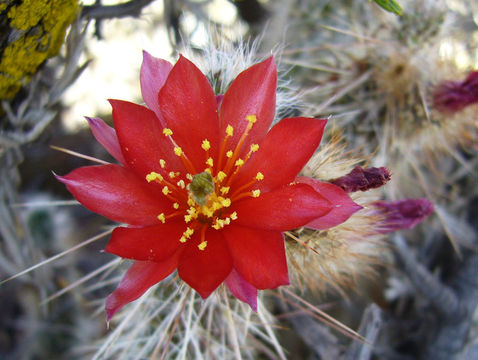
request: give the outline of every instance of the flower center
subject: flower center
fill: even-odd
[[[204,171],[202,173],[194,175],[192,181],[189,185],[189,188],[192,194],[194,201],[199,205],[206,205],[206,197],[210,194],[214,192],[215,188],[212,176],[209,172]]]
[[[224,139],[219,149],[219,156],[216,164],[210,155],[211,143],[206,139],[202,140],[201,149],[205,152],[204,171],[200,172],[196,170],[200,164],[192,164],[188,157],[172,138],[173,131],[167,128],[163,128],[163,134],[170,139],[174,154],[180,158],[187,172],[184,177],[180,172],[169,171],[165,160],[160,159],[158,172],[152,172],[146,175],[146,181],[162,184],[162,194],[172,201],[173,210],[169,214],[161,213],[156,217],[164,224],[169,218],[182,217],[187,226],[179,241],[185,243],[196,232],[200,232],[199,250],[204,250],[208,244],[205,238],[206,228],[211,227],[216,230],[220,230],[238,218],[237,213],[228,209],[234,201],[249,197],[260,197],[260,190],[252,188],[255,183],[264,179],[264,175],[259,171],[251,181],[241,184],[233,184],[233,180],[252,154],[259,149],[259,144],[251,144],[248,152],[243,158],[239,157],[245,140],[257,119],[255,115],[247,115],[248,124],[234,149],[231,149],[229,143],[235,129],[231,125],[227,126]]]

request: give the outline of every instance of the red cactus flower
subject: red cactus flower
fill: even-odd
[[[471,71],[466,78],[466,79],[460,82],[448,81],[443,82],[435,88],[433,96],[434,105],[438,110],[449,113],[457,112],[470,105],[478,102],[478,71]]]
[[[145,52],[140,78],[143,97],[147,107],[119,100],[110,100],[113,110],[114,130],[99,119],[88,119],[95,138],[122,164],[81,167],[59,178],[78,201],[91,210],[128,226],[115,228],[106,251],[135,261],[116,289],[107,299],[106,308],[109,319],[122,306],[138,298],[150,287],[163,279],[177,269],[179,277],[192,287],[205,299],[224,281],[232,294],[256,309],[257,289],[271,289],[289,282],[282,232],[306,225],[322,229],[342,223],[359,208],[339,186],[296,176],[319,145],[326,120],[299,117],[284,119],[268,131],[274,118],[277,71],[272,57],[247,69],[237,77],[223,96],[216,97],[207,79],[193,63],[181,56],[175,65],[153,57]]]

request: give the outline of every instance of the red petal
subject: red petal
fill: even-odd
[[[316,191],[330,202],[333,206],[331,211],[325,215],[316,219],[305,225],[306,227],[318,230],[324,230],[338,225],[344,222],[353,214],[363,207],[357,204],[350,198],[346,192],[339,187],[330,183],[320,181],[307,177],[296,177],[296,182],[308,184]]]
[[[180,277],[200,294],[202,298],[207,298],[226,278],[230,273],[232,269],[232,260],[223,238],[220,232],[209,228],[206,233],[205,239],[208,245],[202,251],[197,247],[201,241],[199,234],[195,233],[195,236],[188,240],[188,245],[179,259],[178,273]]]
[[[125,305],[137,299],[152,286],[159,282],[172,273],[177,266],[177,260],[178,256],[173,256],[163,262],[135,261],[123,277],[120,283],[115,291],[107,297],[105,310],[106,310],[108,322],[117,311]]]
[[[140,72],[140,80],[142,96],[146,104],[151,110],[155,112],[158,117],[161,117],[161,113],[158,101],[158,94],[166,80],[172,68],[172,64],[165,60],[154,57],[147,52],[143,50],[143,60]]]
[[[119,256],[125,258],[144,261],[162,261],[174,254],[181,244],[179,240],[186,228],[184,222],[175,222],[140,228],[132,228],[118,227],[114,229],[111,239],[106,247],[105,251]]]
[[[252,229],[233,225],[225,228],[223,232],[233,259],[233,266],[244,279],[246,281],[257,289],[272,289],[282,285],[289,285],[288,273],[283,234],[277,231],[271,231]]]
[[[238,175],[234,183],[239,184],[247,183],[254,179],[257,173],[260,172],[264,175],[264,179],[254,184],[254,188],[268,191],[292,182],[308,161],[320,143],[327,120],[321,120],[310,118],[288,118],[282,120],[271,129],[264,140],[260,145],[259,149],[244,166]]]
[[[218,119],[216,97],[207,79],[193,63],[181,56],[171,71],[166,82],[160,91],[158,97],[161,110],[166,126],[172,130],[174,139],[197,168],[197,172],[201,172],[205,168],[206,154],[201,148],[202,140],[207,139],[211,144],[213,149],[217,152],[218,136]]]
[[[332,209],[332,204],[308,185],[302,184],[296,184],[294,185],[288,185],[268,193],[261,194],[258,198],[248,198],[234,203],[234,209],[238,215],[238,219],[233,222],[236,224],[261,229],[285,231],[303,226],[312,220],[325,215]]]
[[[234,268],[226,279],[225,282],[230,292],[237,298],[242,301],[246,303],[251,307],[253,311],[257,312],[257,289],[246,281],[244,279]]]
[[[160,172],[160,159],[165,159],[167,167],[169,171],[177,171],[184,172],[184,168],[182,163],[178,157],[174,155],[173,150],[174,146],[169,138],[163,135],[160,122],[154,113],[145,107],[129,102],[117,100],[110,100],[113,110],[113,117],[118,137],[126,162],[140,177],[144,179],[146,175],[153,171]]]
[[[228,139],[228,149],[234,150],[238,143],[248,124],[246,117],[249,115],[256,115],[257,121],[253,126],[243,144],[240,155],[248,152],[250,144],[255,143],[260,143],[268,130],[273,120],[275,112],[275,104],[277,81],[277,71],[273,56],[266,60],[249,68],[238,75],[225,94],[221,104],[219,117],[220,121],[220,136],[224,139],[226,127],[230,124],[234,129],[233,137]]]
[[[120,166],[112,165],[91,166],[78,168],[63,177],[57,176],[58,180],[64,183],[75,198],[87,208],[112,220],[140,226],[154,225],[160,223],[156,216],[164,212],[170,212],[172,208],[171,202],[164,197],[155,187],[148,185],[146,181],[141,180],[132,172]]]
[[[98,118],[92,118],[86,117],[87,121],[89,122],[90,128],[95,138],[107,151],[111,155],[116,159],[119,163],[124,164],[125,162],[115,130],[111,127],[106,124],[102,119]]]

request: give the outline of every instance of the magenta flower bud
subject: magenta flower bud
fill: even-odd
[[[380,187],[389,181],[391,178],[390,172],[387,168],[383,167],[378,168],[374,167],[366,168],[365,169],[357,165],[350,173],[345,175],[330,182],[340,187],[346,192],[365,191],[376,188]]]
[[[379,201],[372,204],[377,210],[384,218],[379,226],[379,233],[388,233],[403,229],[410,229],[417,225],[430,215],[434,210],[433,205],[427,198],[420,198],[416,199],[407,199],[396,201]]]
[[[471,71],[465,80],[461,82],[447,81],[443,82],[436,87],[433,96],[433,100],[435,108],[443,112],[452,113],[457,112],[474,103],[478,102],[478,71]]]

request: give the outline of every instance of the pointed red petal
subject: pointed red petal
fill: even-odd
[[[248,198],[234,203],[234,207],[232,211],[236,211],[238,215],[238,219],[233,222],[236,224],[261,229],[285,231],[303,226],[313,220],[328,213],[332,208],[330,202],[305,183],[285,186],[271,192],[262,194],[257,198]]]
[[[257,312],[257,289],[246,281],[244,279],[234,268],[226,279],[225,282],[230,292],[237,298],[242,301],[246,303],[251,307],[253,311]]]
[[[154,113],[150,110],[142,106],[129,102],[118,100],[109,100],[113,109],[113,117],[120,145],[126,162],[140,177],[144,179],[146,175],[153,171],[160,173],[160,159],[165,159],[167,167],[169,171],[177,171],[184,172],[184,166],[178,157],[174,155],[173,151],[174,147],[170,139],[163,135],[160,122]]]
[[[275,112],[275,104],[277,81],[277,71],[273,56],[266,60],[247,69],[238,75],[225,94],[221,104],[219,119],[220,119],[220,133],[221,139],[224,138],[227,126],[231,125],[234,129],[233,137],[228,139],[228,149],[234,150],[238,143],[248,124],[247,115],[256,115],[257,121],[253,126],[243,144],[239,156],[241,156],[249,151],[250,144],[255,143],[260,143],[268,130],[273,120]]]
[[[186,228],[184,222],[175,222],[140,228],[132,228],[118,227],[114,229],[111,239],[105,249],[105,251],[119,256],[125,258],[144,261],[163,261],[177,251],[181,244],[179,240]]]
[[[158,95],[160,90],[164,84],[172,68],[172,64],[165,60],[154,57],[147,52],[143,50],[143,60],[140,72],[140,80],[142,96],[146,104],[151,110],[155,112],[158,117],[161,117],[161,113],[158,101]]]
[[[205,168],[206,154],[201,148],[202,141],[206,139],[210,142],[212,147],[211,151],[217,151],[218,143],[218,119],[216,97],[207,79],[193,63],[181,56],[171,71],[166,82],[160,91],[158,98],[161,110],[166,126],[173,131],[172,137],[197,168],[197,172],[201,172]]]
[[[248,161],[241,170],[236,179],[234,184],[241,184],[250,182],[259,171],[264,175],[264,179],[253,185],[256,188],[267,191],[292,182],[313,154],[319,145],[327,120],[321,120],[310,118],[288,118],[282,120],[271,129],[264,140],[260,145],[259,150]]]
[[[298,177],[295,181],[300,183],[304,183],[309,185],[316,191],[330,202],[333,206],[331,211],[325,215],[314,220],[305,225],[306,227],[318,230],[324,230],[338,225],[346,221],[349,217],[362,208],[362,206],[358,205],[350,198],[346,192],[339,187],[330,183],[323,182],[307,177]]]
[[[120,283],[115,291],[107,297],[105,310],[106,310],[108,322],[112,318],[115,313],[125,305],[137,299],[147,291],[152,286],[164,279],[174,271],[177,265],[177,260],[178,256],[173,256],[162,262],[135,261],[123,277]]]
[[[272,289],[282,285],[288,285],[289,283],[287,264],[285,252],[284,239],[282,233],[275,231],[270,231],[254,229],[232,225],[225,228],[223,232],[233,259],[233,266],[237,271],[249,284],[258,289]]]
[[[172,207],[171,203],[162,193],[152,186],[148,186],[147,182],[139,179],[134,173],[120,166],[108,165],[81,167],[62,177],[57,175],[58,180],[64,183],[75,198],[87,208],[112,220],[140,226],[154,225],[160,223],[156,216],[164,212],[170,212]]]
[[[125,160],[122,153],[115,130],[111,127],[106,124],[102,119],[98,118],[93,118],[85,117],[89,123],[90,128],[95,138],[107,151],[111,155],[121,164],[125,164]]]
[[[232,260],[223,238],[219,231],[212,229],[208,229],[205,238],[207,245],[204,250],[200,250],[198,246],[201,242],[199,234],[196,233],[187,243],[188,245],[180,258],[178,268],[178,273],[182,280],[183,280],[200,294],[202,298],[207,298],[226,278],[230,273],[232,269]]]

